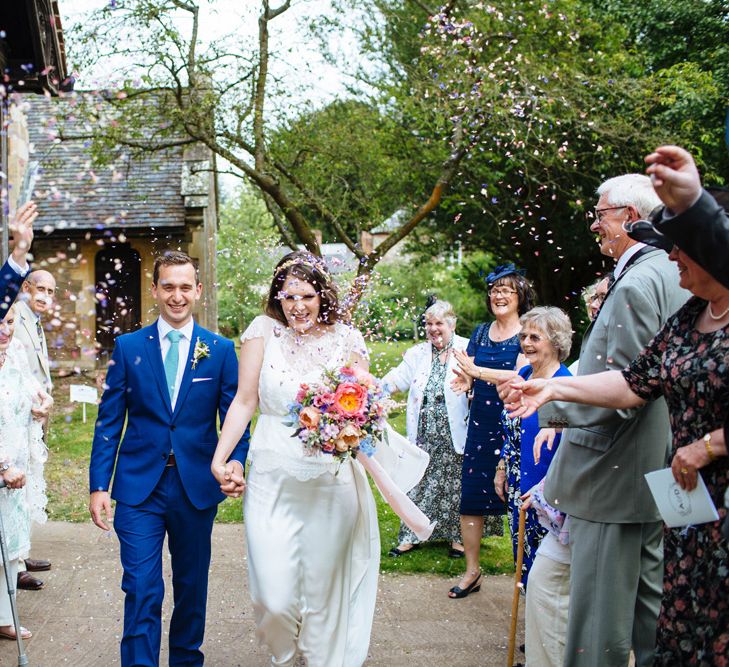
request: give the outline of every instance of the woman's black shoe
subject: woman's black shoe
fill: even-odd
[[[473,582],[464,589],[462,589],[458,586],[452,587],[449,592],[449,596],[453,599],[465,598],[467,596],[471,593],[477,593],[480,589],[482,575],[480,574],[475,578]]]
[[[464,550],[462,549],[450,548],[448,552],[448,557],[457,559],[459,558],[463,558],[464,556]]]
[[[402,550],[397,547],[391,549],[387,554],[391,557],[398,557],[402,555],[410,552],[419,548],[420,544],[412,544],[410,549],[406,549]]]

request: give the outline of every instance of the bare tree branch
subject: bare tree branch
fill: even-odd
[[[276,205],[272,198],[267,193],[263,193],[264,201],[267,209],[271,215],[285,243],[294,251],[298,249],[298,246],[295,239],[286,225],[278,207]]]
[[[266,10],[266,16],[269,21],[272,20],[289,9],[291,4],[291,0],[287,0],[277,8],[273,9],[269,9],[268,2],[265,2]]]
[[[351,239],[342,226],[339,220],[306,186],[298,177],[287,169],[283,164],[278,161],[274,161],[274,167],[298,189],[303,194],[307,201],[316,211],[319,216],[324,219],[332,225],[338,237],[356,257],[363,259],[365,255],[360,247]]]
[[[115,138],[115,143],[147,152],[153,152],[170,148],[184,146],[197,143],[196,139],[188,137],[183,139],[156,142],[137,140],[126,138]],[[59,129],[58,136],[61,141],[88,140],[99,139],[99,134],[65,134]]]
[[[419,223],[439,205],[443,195],[455,175],[461,161],[471,146],[463,145],[453,153],[449,157],[444,164],[439,177],[427,201],[419,207],[415,214],[398,229],[392,233],[371,253],[367,257],[366,262],[360,265],[359,274],[369,271],[381,260],[383,256],[410,233]]]
[[[437,12],[432,8],[427,6],[419,0],[410,0],[412,3],[430,16],[432,16]]]

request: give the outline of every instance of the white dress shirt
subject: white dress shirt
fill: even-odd
[[[174,411],[189,353],[194,324],[194,320],[191,319],[184,327],[177,329],[181,335],[178,345],[179,355],[177,374],[176,376],[174,394],[171,399],[171,406]],[[171,343],[166,334],[174,328],[160,316],[157,321],[163,364],[171,345]]]
[[[643,248],[646,247],[645,243],[638,242],[626,250],[617,261],[615,268],[613,272],[615,279],[618,278],[632,257]]]
[[[7,261],[10,267],[23,278],[30,272],[30,267],[27,260],[24,268],[19,266],[15,260],[13,259],[12,255],[8,255]]]

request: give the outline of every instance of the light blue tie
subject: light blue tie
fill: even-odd
[[[183,335],[178,331],[173,329],[169,331],[166,336],[170,342],[170,347],[164,361],[164,367],[167,385],[171,403],[174,397],[175,387],[179,361],[179,342]]]

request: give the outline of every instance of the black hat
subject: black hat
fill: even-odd
[[[653,209],[647,218],[624,224],[624,228],[630,238],[665,251],[670,252],[674,244],[673,240],[661,231],[658,230],[655,223],[660,222],[662,218],[664,207],[661,205]],[[729,215],[729,190],[721,187],[711,186],[705,189]]]
[[[665,251],[670,252],[674,244],[670,238],[656,228],[654,223],[661,219],[664,206],[660,206],[653,209],[647,219],[643,219],[632,222],[625,223],[624,228],[630,238]]]

